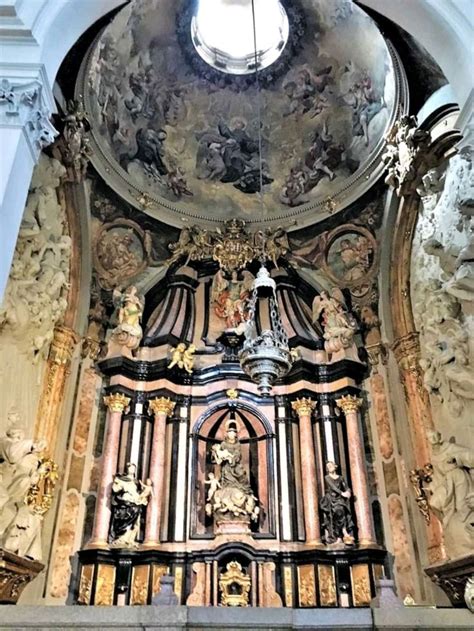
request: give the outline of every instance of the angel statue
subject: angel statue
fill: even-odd
[[[143,336],[143,332],[140,323],[144,307],[144,297],[137,293],[137,288],[133,285],[122,291],[114,289],[113,293],[113,302],[116,309],[118,324],[113,331],[109,341],[108,352],[108,356],[114,355],[118,353],[132,357],[132,351],[137,349]]]
[[[242,273],[242,280],[240,280],[237,270],[232,271],[230,279],[226,278],[222,270],[219,270],[215,275],[212,286],[211,299],[216,315],[225,321],[226,325],[226,330],[240,330],[240,327],[248,320],[248,311],[247,309],[254,278],[252,274],[245,270]]]
[[[357,323],[355,319],[347,310],[344,297],[341,290],[334,287],[330,295],[325,289],[313,300],[312,310],[313,314],[313,323],[318,323],[322,315],[322,325],[324,330],[325,348],[327,353],[332,354],[350,348],[353,344],[354,335],[357,329]]]
[[[194,366],[194,355],[196,351],[196,347],[194,344],[190,344],[187,349],[185,343],[179,343],[176,347],[171,349],[171,361],[166,368],[170,369],[176,366],[181,370],[185,370],[188,374],[192,374]]]

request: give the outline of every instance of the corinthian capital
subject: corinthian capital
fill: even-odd
[[[312,412],[315,408],[316,404],[312,399],[303,397],[304,398],[299,398],[292,402],[292,409],[295,410],[299,417],[306,416],[310,416]]]
[[[130,402],[130,398],[124,395],[123,393],[117,392],[103,397],[103,399],[110,412],[123,412],[124,409],[127,408]]]
[[[361,406],[363,402],[362,399],[354,395],[346,395],[336,400],[337,406],[346,414],[356,412]]]
[[[153,413],[155,416],[160,413],[169,416],[173,413],[175,407],[175,403],[170,398],[162,397],[158,397],[149,401],[149,411]]]
[[[36,163],[41,150],[53,142],[58,133],[50,121],[50,117],[55,111],[54,98],[43,66],[36,64],[1,64],[0,69],[0,126],[23,128],[30,150]]]

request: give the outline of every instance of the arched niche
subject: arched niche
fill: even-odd
[[[205,514],[205,506],[208,487],[205,483],[208,473],[214,471],[214,464],[211,460],[211,447],[224,439],[227,419],[235,418],[238,429],[238,436],[242,450],[242,465],[248,473],[251,487],[255,495],[259,500],[261,509],[258,522],[251,525],[252,533],[255,538],[274,538],[276,534],[274,463],[274,431],[268,420],[256,407],[240,402],[230,404],[226,402],[212,407],[208,410],[196,421],[191,434],[191,500],[190,513],[191,517],[190,530],[191,538],[212,538],[214,534],[214,520]]]

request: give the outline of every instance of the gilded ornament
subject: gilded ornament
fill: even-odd
[[[78,603],[84,605],[89,605],[91,601],[92,589],[92,582],[94,567],[94,565],[84,565],[81,570],[81,576],[79,588],[78,599]]]
[[[345,415],[352,413],[356,413],[361,406],[362,406],[363,400],[354,395],[346,395],[336,400],[336,403],[340,409],[344,412]]]
[[[231,388],[226,391],[226,395],[228,399],[235,400],[239,397],[239,394],[237,389],[235,389]]]
[[[184,573],[183,568],[184,567],[178,566],[175,568],[174,581],[174,591],[178,599],[178,605],[181,601]]]
[[[300,606],[305,607],[312,607],[316,606],[316,591],[315,582],[314,565],[303,565],[298,567],[298,579],[299,601]]]
[[[150,400],[148,404],[149,411],[155,415],[164,414],[170,417],[174,410],[176,404],[169,398],[161,397]]]
[[[51,345],[48,359],[52,362],[58,365],[66,365],[71,361],[75,346],[80,338],[72,329],[62,325],[57,325],[54,330],[54,336]]]
[[[106,564],[99,564],[97,574],[95,592],[94,605],[100,605],[109,606],[113,605],[115,585],[115,575],[116,571],[115,566]]]
[[[318,565],[318,575],[321,606],[337,606],[337,596],[335,580],[335,574],[334,567],[330,565]]]
[[[429,462],[423,468],[413,469],[410,472],[409,478],[415,493],[415,499],[419,509],[427,524],[431,522],[427,490],[425,485],[432,481],[433,467]]]
[[[243,570],[241,564],[236,561],[231,561],[226,566],[226,572],[221,573],[219,577],[219,588],[221,595],[220,604],[223,606],[236,606],[245,607],[249,606],[249,594],[251,586],[251,579]]]
[[[284,566],[283,571],[283,576],[285,599],[285,603],[286,607],[293,608],[293,586],[292,567],[288,566]]]
[[[118,412],[123,412],[129,405],[131,399],[120,392],[115,392],[117,393],[112,393],[103,397],[103,401],[108,408],[111,413]]]
[[[52,459],[43,457],[39,460],[37,472],[37,478],[34,483],[30,485],[25,500],[25,504],[29,507],[31,511],[38,515],[43,516],[50,508],[53,501],[56,484],[59,477],[58,470],[58,466]]]
[[[296,412],[299,417],[306,416],[310,416],[315,408],[317,403],[311,399],[303,397],[304,398],[299,398],[291,403],[292,409]]]
[[[369,570],[368,565],[364,564],[356,564],[350,567],[351,575],[353,606],[364,606],[369,605],[372,598],[370,587]]]
[[[130,605],[146,605],[148,598],[148,590],[150,566],[148,565],[135,565],[132,570],[132,587],[130,599]]]

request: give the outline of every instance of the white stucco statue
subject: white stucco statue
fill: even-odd
[[[41,560],[41,536],[42,510],[37,510],[36,502],[28,502],[28,494],[33,487],[37,488],[43,472],[40,454],[46,446],[45,440],[37,442],[25,437],[23,430],[15,425],[10,425],[5,435],[0,438],[0,545],[11,552],[37,560]],[[10,413],[8,419],[9,424],[18,422],[18,414]]]
[[[432,458],[433,472],[432,481],[429,486],[431,493],[429,500],[430,507],[442,522],[447,552],[453,558],[472,552],[474,541],[474,529],[472,524],[474,516],[474,451],[452,442],[447,442],[443,440],[440,433],[435,431],[429,431],[428,436],[432,446]]]

